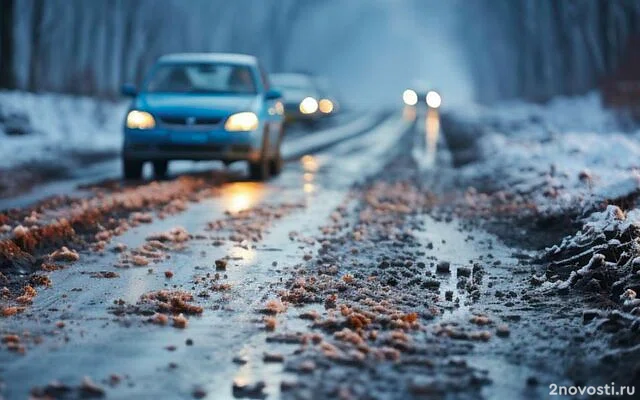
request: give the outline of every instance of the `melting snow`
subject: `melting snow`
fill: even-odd
[[[118,152],[121,145],[121,128],[127,108],[127,102],[113,102],[85,97],[79,97],[57,94],[38,94],[22,92],[0,92],[0,116],[7,120],[4,124],[0,123],[0,169],[35,161],[45,162],[49,160],[61,163],[61,155],[73,152]],[[20,135],[8,135],[7,131],[17,129],[26,134]]]

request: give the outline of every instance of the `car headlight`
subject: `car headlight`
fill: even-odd
[[[428,106],[432,108],[439,108],[441,105],[442,100],[440,95],[435,91],[429,91],[426,96],[426,101]]]
[[[126,127],[132,129],[150,129],[154,128],[156,124],[154,117],[150,113],[143,111],[136,110],[132,110],[127,114],[126,121]]]
[[[403,92],[403,100],[405,104],[409,106],[413,106],[417,104],[418,100],[418,96],[416,92],[412,89],[408,89]]]
[[[259,120],[256,114],[252,112],[242,112],[231,115],[228,119],[225,124],[225,130],[233,132],[241,132],[252,131],[257,129],[259,124]]]
[[[305,97],[301,102],[299,108],[302,114],[311,114],[315,113],[318,109],[318,104],[317,100],[312,97]]]
[[[319,102],[319,108],[321,112],[325,114],[329,114],[334,110],[334,106],[332,101],[328,99],[321,99]]]

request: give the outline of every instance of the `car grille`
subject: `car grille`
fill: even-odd
[[[159,116],[159,120],[161,121],[163,125],[179,127],[203,127],[216,126],[221,122],[223,118],[219,117],[194,117],[186,116],[188,117],[178,116]]]
[[[251,150],[251,146],[249,145],[233,145],[231,146],[231,150],[232,152],[241,153],[249,153]]]
[[[158,149],[162,151],[173,152],[171,151],[180,152],[222,152],[224,149],[224,147],[219,145],[197,144],[198,145],[175,144],[166,144],[158,145]]]

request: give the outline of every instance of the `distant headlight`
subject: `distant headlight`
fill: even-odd
[[[301,102],[299,108],[302,114],[311,114],[315,113],[318,109],[318,104],[317,100],[311,97],[305,97]]]
[[[154,117],[150,113],[143,111],[133,110],[128,113],[126,120],[126,127],[132,129],[150,129],[154,128],[156,124]]]
[[[434,108],[439,108],[441,104],[442,100],[440,95],[435,91],[429,91],[426,96],[426,102],[429,107]]]
[[[318,105],[321,112],[325,114],[328,114],[332,112],[334,108],[333,102],[327,99],[321,99]]]
[[[416,92],[412,89],[408,89],[403,92],[403,100],[406,105],[412,106],[416,105],[418,101],[418,97]]]
[[[257,129],[259,124],[259,120],[256,114],[252,112],[242,112],[231,115],[228,119],[225,124],[225,130],[233,132],[241,132],[252,131]]]

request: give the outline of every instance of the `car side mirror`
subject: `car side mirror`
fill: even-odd
[[[282,97],[282,93],[280,90],[276,89],[271,89],[265,94],[265,98],[268,100],[274,100],[278,99]]]
[[[135,97],[137,94],[137,89],[135,85],[131,84],[123,84],[121,88],[121,93],[123,96],[130,97]]]

